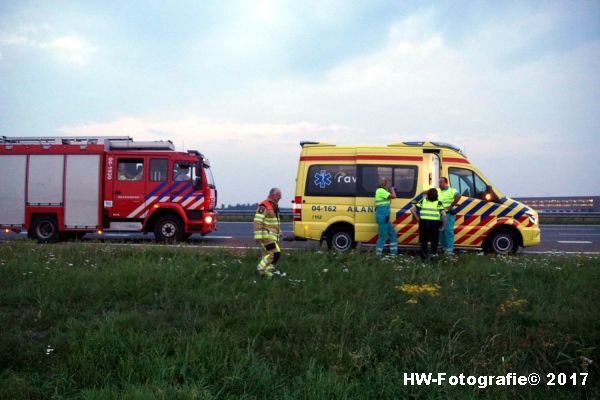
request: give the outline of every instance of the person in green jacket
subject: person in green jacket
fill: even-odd
[[[456,189],[449,186],[448,178],[442,177],[439,181],[438,197],[443,205],[447,215],[446,225],[444,231],[441,231],[439,235],[439,239],[442,249],[446,255],[452,255],[454,248],[454,239],[455,211],[455,207],[460,199],[460,195]]]
[[[411,207],[411,212],[416,220],[419,224],[419,238],[421,249],[421,256],[424,260],[430,254],[434,257],[437,257],[437,251],[439,236],[439,232],[444,231],[446,220],[446,214],[443,205],[438,199],[438,193],[436,188],[430,188],[423,199]],[[431,253],[429,254],[428,242],[431,242]]]
[[[396,197],[395,189],[391,186],[391,182],[386,178],[382,178],[379,183],[378,187],[375,194],[375,204],[376,222],[378,226],[378,238],[376,244],[376,255],[381,256],[383,252],[383,248],[388,237],[390,241],[390,255],[396,256],[398,252],[397,241],[397,234],[390,220],[391,208],[391,199],[395,199]]]

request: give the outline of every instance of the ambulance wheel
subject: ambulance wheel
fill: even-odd
[[[58,229],[58,225],[55,217],[49,216],[41,216],[36,218],[33,224],[32,229],[33,232],[32,237],[37,240],[41,243],[53,243],[59,240],[59,236]]]
[[[180,241],[183,237],[183,225],[181,220],[179,217],[168,215],[166,215],[159,218],[156,222],[154,226],[154,231],[155,237],[157,241],[166,242],[173,242]]]
[[[356,247],[356,243],[353,239],[352,233],[347,228],[343,228],[335,228],[331,231],[327,237],[327,243],[328,249],[333,249],[339,252],[345,252],[351,249]]]
[[[504,229],[500,229],[488,238],[488,249],[494,253],[504,255],[514,253],[518,250],[518,241],[514,234],[510,230]]]

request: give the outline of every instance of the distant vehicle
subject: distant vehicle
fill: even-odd
[[[199,151],[176,152],[172,141],[136,141],[126,136],[114,137],[0,137],[0,225],[6,232],[27,230],[29,236],[43,242],[52,242],[63,239],[78,238],[89,232],[101,233],[110,231],[153,232],[158,241],[175,241],[184,239],[193,233],[208,234],[216,228],[217,215],[214,210],[217,199],[217,191],[208,160]]]
[[[540,243],[540,232],[537,212],[521,203],[506,197],[483,176],[467,159],[462,151],[453,145],[430,142],[407,142],[382,146],[344,146],[315,142],[302,142],[293,205],[293,229],[295,238],[326,241],[329,248],[346,251],[356,246],[357,242],[374,243],[377,239],[377,228],[374,211],[374,195],[379,179],[385,176],[392,181],[396,191],[397,198],[391,201],[393,221],[396,231],[399,245],[418,245],[418,225],[413,219],[409,211],[412,203],[421,199],[424,191],[432,187],[437,187],[440,176],[448,177],[452,187],[458,190],[461,198],[456,210],[455,237],[455,246],[459,248],[482,248],[503,254],[514,252],[521,246],[533,246]]]

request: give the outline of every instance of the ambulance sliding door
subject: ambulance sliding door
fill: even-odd
[[[399,243],[404,244],[404,238],[409,243],[414,239],[413,232],[402,228],[412,222],[409,211],[412,201],[418,193],[419,163],[402,160],[394,161],[396,163],[362,164],[358,164],[358,181],[355,220],[356,241],[371,242],[377,235],[377,225],[375,219],[374,195],[379,181],[383,178],[388,179],[396,190],[397,198],[391,201],[391,211],[390,220],[399,233]]]

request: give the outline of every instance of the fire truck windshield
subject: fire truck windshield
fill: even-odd
[[[211,169],[208,165],[204,164],[204,169],[207,181],[208,186],[213,189],[215,189],[216,188],[214,178],[212,174]]]

